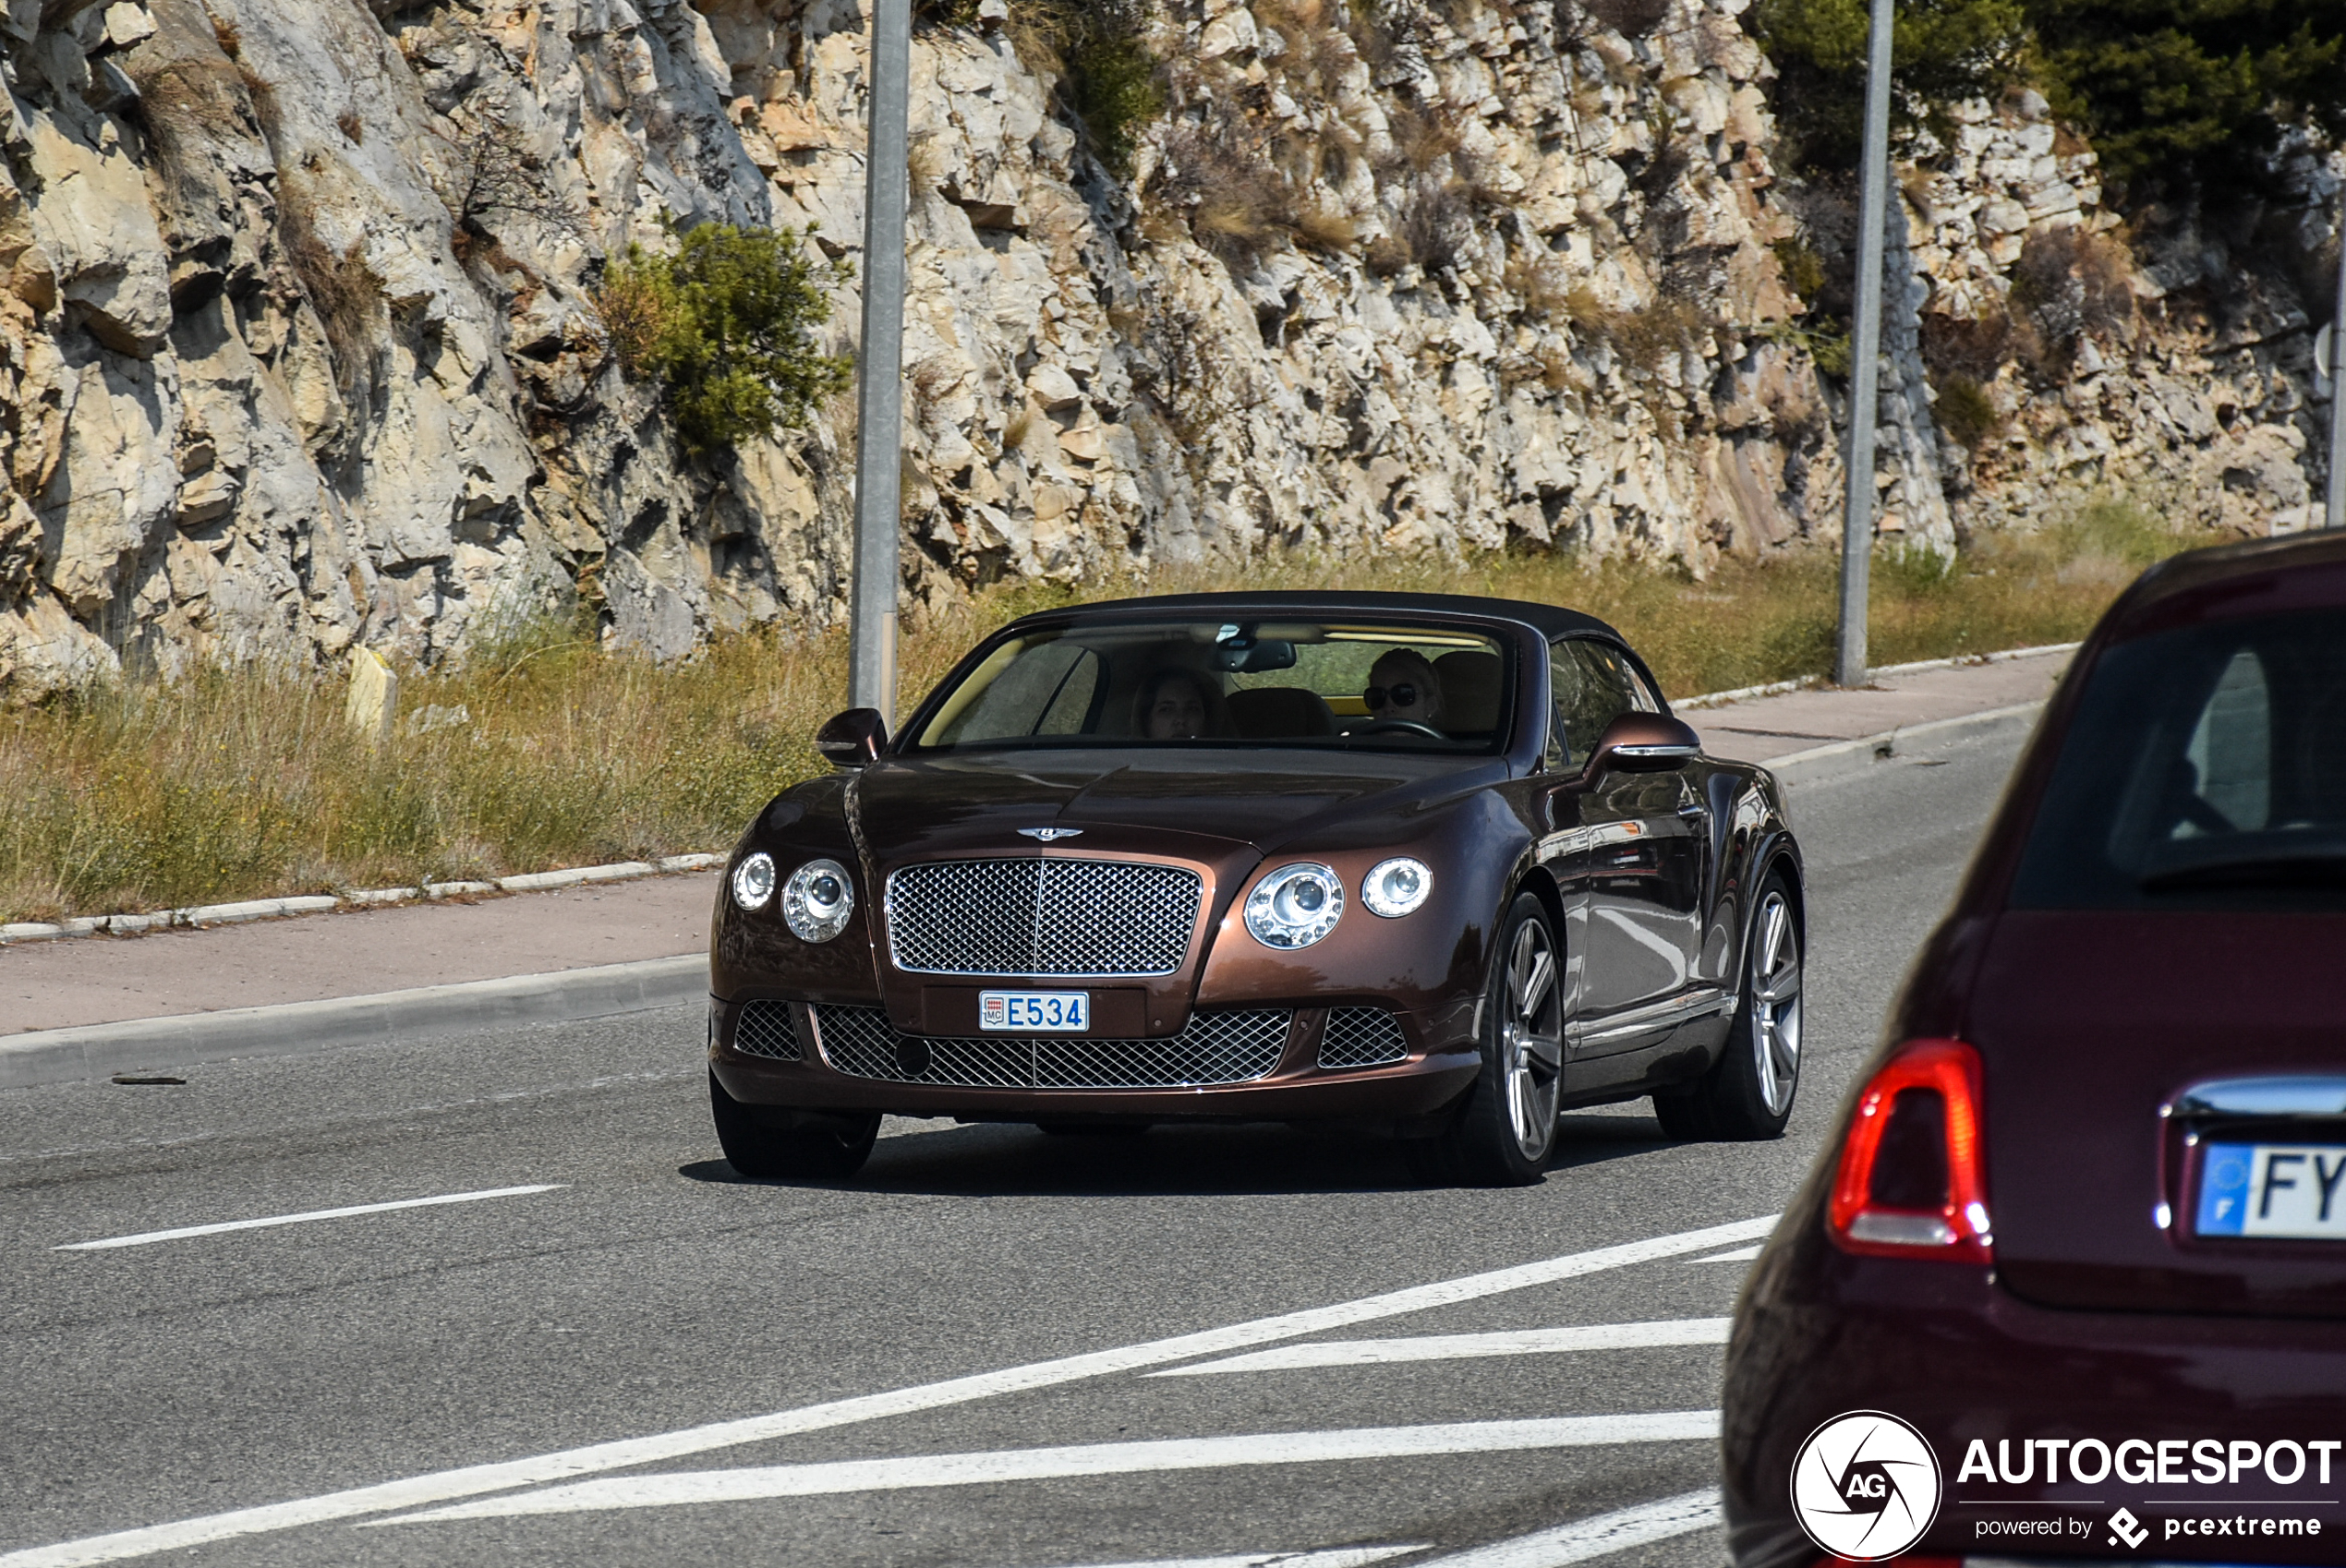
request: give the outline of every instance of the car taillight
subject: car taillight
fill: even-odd
[[[1829,1206],[1828,1231],[1834,1243],[1851,1252],[1986,1264],[1991,1260],[1992,1236],[1985,1192],[1979,1057],[1974,1048],[1959,1041],[1928,1040],[1903,1046],[1863,1088],[1841,1155]]]

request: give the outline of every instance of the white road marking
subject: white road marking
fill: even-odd
[[[921,1411],[1232,1351],[1750,1240],[1769,1234],[1779,1217],[1772,1214],[1559,1257],[1164,1339],[644,1437],[609,1441],[518,1459],[483,1464],[0,1554],[0,1568],[75,1568],[213,1542],[647,1465],[718,1449]]]
[[[1720,1416],[1713,1410],[1253,1434],[1195,1439],[1120,1442],[736,1468],[608,1478],[467,1502],[391,1519],[367,1521],[362,1527],[438,1522],[1144,1473],[1651,1442],[1716,1440]]]
[[[1747,1247],[1734,1249],[1694,1260],[1698,1262],[1739,1262],[1756,1260],[1760,1250],[1760,1245],[1756,1243]]]
[[[1153,1560],[1113,1564],[1091,1564],[1084,1568],[1360,1568],[1427,1549],[1421,1542],[1381,1547],[1268,1552],[1171,1560]]]
[[[243,1230],[271,1227],[394,1211],[534,1194],[558,1189],[569,1184],[545,1184],[490,1189],[197,1225],[58,1246],[54,1250],[87,1250],[116,1248]]]
[[[1558,1568],[1723,1524],[1721,1495],[1716,1490],[1706,1490],[1626,1508],[1546,1530],[1429,1561],[1420,1568]]]
[[[1646,1347],[1726,1344],[1731,1321],[1727,1317],[1397,1338],[1308,1342],[1147,1374],[1159,1378],[1295,1369]]]

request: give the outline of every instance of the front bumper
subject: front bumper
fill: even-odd
[[[1823,1555],[1795,1521],[1789,1490],[1795,1457],[1808,1435],[1836,1415],[1884,1411],[1914,1425],[1941,1463],[1942,1503],[1934,1526],[1909,1552],[1987,1562],[2295,1563],[2346,1562],[2346,1447],[2330,1451],[2328,1485],[2311,1455],[2297,1485],[2279,1485],[2259,1469],[2217,1485],[2193,1479],[2197,1443],[2260,1442],[2346,1440],[2346,1321],[2071,1311],[2032,1306],[1997,1285],[1988,1269],[1845,1255],[1824,1240],[1814,1212],[1796,1204],[1760,1263],[1738,1310],[1726,1366],[1723,1434],[1725,1510],[1735,1568],[1812,1568]],[[2043,1439],[2126,1441],[2183,1443],[2169,1480],[2130,1485],[2113,1472],[2098,1484],[2044,1484]],[[1965,1468],[1974,1452],[2031,1479],[2012,1482]],[[2319,1534],[2267,1532],[2266,1520],[2319,1524]],[[2122,1506],[2134,1517],[2122,1542],[2111,1521]]]
[[[742,1036],[744,1000],[711,998],[709,1067],[729,1095],[743,1103],[935,1116],[1022,1120],[1094,1117],[1233,1121],[1363,1120],[1404,1123],[1435,1116],[1468,1090],[1481,1063],[1470,1042],[1433,1043],[1426,1019],[1396,1013],[1409,1053],[1387,1066],[1323,1067],[1319,1058],[1329,1009],[1324,1006],[1294,1007],[1273,1067],[1241,1081],[1124,1087],[1039,1087],[997,1084],[917,1082],[873,1075],[868,1058],[860,1072],[843,1071],[825,1046],[811,1007],[789,1002],[789,1043]],[[772,1053],[795,1047],[795,1059],[780,1059]],[[907,1043],[926,1043],[925,1037],[906,1035]]]

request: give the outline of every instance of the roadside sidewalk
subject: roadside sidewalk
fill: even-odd
[[[688,1002],[706,989],[702,955],[718,878],[705,870],[458,902],[420,903],[123,936],[104,935],[0,947],[0,1086],[77,1080],[166,1065],[440,1035],[472,1028],[591,1017]],[[2062,648],[1977,663],[1885,669],[1868,689],[1783,691],[1686,711],[1714,755],[1771,765],[1793,787],[1869,766],[1917,726],[1942,739],[2030,724],[2069,659]]]

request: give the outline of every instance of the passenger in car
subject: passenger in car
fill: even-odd
[[[1184,669],[1157,669],[1143,679],[1137,693],[1134,731],[1153,740],[1196,740],[1217,730],[1219,726],[1214,722],[1218,705],[1198,674]]]
[[[1413,650],[1397,647],[1381,656],[1372,668],[1364,698],[1373,721],[1402,721],[1433,727],[1442,709],[1442,693],[1439,680],[1431,663]]]

